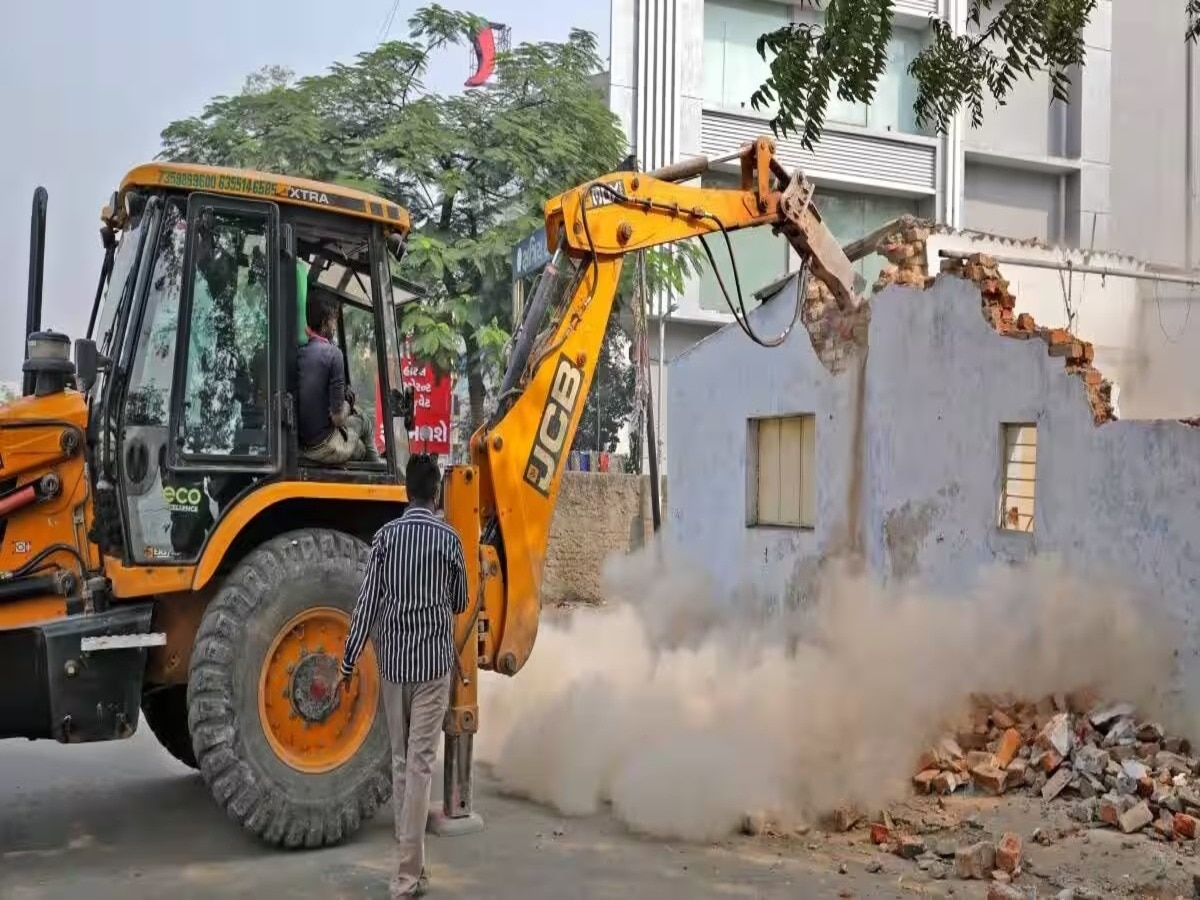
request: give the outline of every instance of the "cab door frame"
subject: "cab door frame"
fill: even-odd
[[[379,225],[298,206],[285,206],[281,212],[282,258],[281,275],[282,293],[281,309],[288,311],[280,317],[281,378],[282,404],[288,409],[284,477],[337,483],[394,484],[402,482],[404,466],[394,432],[394,405],[391,401],[392,392],[401,386],[394,378],[389,358],[392,354],[395,330],[388,331],[386,317],[394,315],[390,285],[380,284],[380,273],[389,271],[386,250]],[[300,331],[295,306],[299,233],[315,231],[319,233],[365,243],[368,254],[368,272],[361,273],[370,294],[370,311],[373,317],[376,372],[386,445],[379,455],[387,466],[375,469],[315,469],[301,464],[298,443],[298,407],[296,357]],[[348,300],[333,289],[328,289],[338,297],[340,321],[344,302],[363,312],[369,311],[362,301]],[[349,361],[344,343],[338,343],[348,369]],[[382,425],[377,420],[375,427],[377,432]],[[395,371],[399,373],[398,359]]]
[[[266,477],[281,473],[284,461],[283,408],[284,385],[281,381],[281,319],[280,303],[282,298],[281,273],[280,209],[277,203],[196,192],[188,197],[188,233],[183,265],[184,275],[179,310],[174,364],[175,368],[170,406],[166,467],[171,474],[195,475],[212,474],[255,474]],[[195,223],[207,212],[264,215],[266,222],[265,248],[267,299],[267,399],[264,424],[267,450],[266,455],[242,454],[211,454],[184,452],[184,406],[186,399],[195,294],[198,230]]]

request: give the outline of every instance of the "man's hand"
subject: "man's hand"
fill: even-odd
[[[337,690],[340,692],[344,691],[348,693],[354,676],[353,672],[348,673],[343,669],[339,668],[339,678],[337,684]]]

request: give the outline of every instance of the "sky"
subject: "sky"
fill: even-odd
[[[7,207],[0,229],[7,264],[0,272],[0,299],[7,326],[0,329],[0,380],[19,379],[23,351],[31,201],[36,186],[43,185],[49,193],[43,325],[77,338],[85,332],[103,255],[98,233],[99,211],[129,169],[156,156],[161,128],[174,120],[198,114],[209,97],[239,92],[246,76],[264,65],[282,65],[301,75],[318,74],[334,61],[347,61],[378,43],[394,7],[393,0],[343,0],[336,8],[323,0],[221,0],[170,2],[144,0],[17,0],[5,10],[6,37],[0,57],[0,106],[7,124],[0,148],[0,193]],[[441,0],[443,6],[466,10],[511,26],[513,43],[564,39],[573,26],[596,33],[602,57],[608,57],[610,4],[597,1],[573,5],[542,0]],[[458,90],[472,70],[469,48],[449,48],[432,62],[427,80],[430,89],[445,93]],[[408,16],[422,4],[401,0],[391,21],[390,37],[406,38]]]

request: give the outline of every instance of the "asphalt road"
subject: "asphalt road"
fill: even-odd
[[[0,897],[4,900],[106,900],[232,898],[274,900],[291,897],[384,900],[391,859],[391,815],[380,815],[349,843],[329,850],[286,853],[268,850],[243,833],[212,804],[198,775],[170,759],[144,727],[129,742],[69,747],[48,743],[0,742]],[[771,898],[898,897],[895,884],[883,885],[861,870],[839,875],[830,861],[753,841],[733,841],[720,847],[685,847],[636,839],[607,817],[564,820],[539,807],[500,796],[487,779],[479,779],[476,803],[488,826],[482,834],[452,838],[430,837],[427,844],[432,882],[431,898],[583,900],[587,898]]]

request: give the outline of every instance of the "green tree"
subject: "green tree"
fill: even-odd
[[[401,326],[413,336],[413,351],[443,372],[457,370],[460,357],[466,366],[472,423],[482,422],[488,378],[495,375],[512,331],[510,249],[543,221],[543,206],[548,197],[617,168],[626,148],[625,136],[590,78],[601,68],[595,35],[575,29],[563,43],[523,44],[498,58],[494,78],[483,87],[447,97],[428,91],[421,80],[433,51],[465,41],[485,21],[477,16],[450,11],[436,4],[417,11],[409,21],[410,38],[378,45],[347,64],[334,64],[325,75],[295,80],[289,71],[269,67],[250,77],[240,95],[214,98],[197,117],[170,124],[162,134],[164,157],[279,171],[362,187],[407,207],[413,223],[403,274],[431,290],[427,301],[406,305]],[[681,284],[691,254],[658,254],[650,269],[660,285]]]
[[[572,447],[572,451],[594,451],[615,452],[622,432],[633,416],[636,373],[626,350],[626,335],[614,315],[609,322],[593,381]]]
[[[1015,82],[1042,72],[1050,78],[1054,100],[1068,101],[1071,70],[1085,62],[1084,30],[1095,10],[1098,0],[969,0],[967,34],[956,34],[943,19],[932,22],[932,40],[907,68],[918,88],[914,108],[919,125],[944,131],[958,110],[967,110],[975,127],[982,123],[987,96],[1003,106]],[[862,104],[872,103],[877,83],[885,71],[895,11],[895,0],[801,0],[801,6],[823,11],[823,22],[796,22],[760,36],[757,52],[770,62],[770,76],[750,99],[754,109],[776,108],[770,125],[777,134],[797,133],[810,150],[821,135],[830,97]],[[1184,0],[1186,21],[1184,40],[1200,39],[1200,0]],[[983,15],[996,6],[993,16]]]

